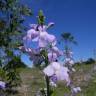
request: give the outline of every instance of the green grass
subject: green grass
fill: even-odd
[[[76,69],[77,71],[73,75],[74,84],[77,86],[80,86],[82,90],[82,92],[78,93],[77,96],[96,96],[96,72],[92,69],[94,68],[94,64],[90,64],[86,65],[87,64],[83,64],[74,66]],[[35,68],[31,69],[29,68],[25,68],[27,69],[21,69],[21,73],[20,73],[22,80],[22,84],[20,85],[22,85],[19,89],[19,94],[15,95],[18,96],[34,96],[35,92],[38,90],[40,89],[38,88],[44,87],[42,88],[46,87],[45,84],[43,74],[41,71]],[[54,96],[64,96],[64,92],[65,93],[67,94],[71,92],[70,91],[63,83],[59,83],[57,89],[56,87]]]

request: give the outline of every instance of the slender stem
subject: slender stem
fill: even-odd
[[[47,96],[50,96],[50,88],[49,81],[49,77],[48,76],[44,77],[46,78],[46,82],[47,90]]]

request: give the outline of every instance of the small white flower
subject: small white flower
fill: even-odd
[[[72,70],[73,72],[77,72],[76,71],[73,67]]]
[[[81,88],[79,87],[75,87],[73,88],[72,89],[72,93],[76,93],[81,92]]]
[[[57,84],[51,81],[50,82],[50,86],[55,87],[57,87]]]

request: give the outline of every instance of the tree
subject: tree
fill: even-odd
[[[86,62],[85,60],[85,64],[94,64],[95,62],[96,61],[92,58],[89,58]]]
[[[75,44],[76,46],[77,42],[75,40],[74,36],[72,36],[72,34],[68,32],[64,32],[66,33],[62,33],[61,36],[61,37],[65,44],[65,49],[64,47],[65,51],[66,58],[69,58],[71,56],[69,55],[71,51],[72,50],[70,46],[71,44]]]
[[[77,43],[74,38],[74,36],[72,36],[72,34],[68,32],[63,33],[61,35],[63,41],[64,39],[65,45],[65,46],[69,46],[67,45],[71,43],[73,44],[77,44]]]
[[[3,72],[5,76],[6,77],[1,79],[6,82],[7,82],[8,87],[12,88],[15,84],[16,87],[18,84],[18,82],[20,78],[19,74],[16,69],[17,69],[17,67],[14,61],[14,55],[15,57],[14,51],[17,50],[17,47],[22,44],[22,40],[21,38],[23,34],[24,30],[25,32],[25,28],[23,24],[23,23],[25,20],[24,16],[31,16],[32,14],[31,10],[26,6],[22,4],[17,0],[0,0],[0,66],[1,64],[0,69],[1,72],[3,70],[5,72]],[[15,82],[14,84],[12,83]]]

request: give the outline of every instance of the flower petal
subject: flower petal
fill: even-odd
[[[55,71],[60,70],[61,66],[60,63],[56,62],[52,62],[51,65]]]
[[[56,37],[53,35],[48,34],[47,37],[48,42],[54,45],[55,47],[56,43]]]
[[[38,30],[42,32],[46,31],[47,30],[47,26],[45,25],[41,26],[38,26]]]
[[[63,80],[67,82],[67,86],[68,85],[70,84],[70,80],[68,72],[69,71],[67,67],[63,67],[63,66],[59,69],[61,70],[56,71],[56,73],[57,79],[62,81]]]
[[[0,81],[0,88],[3,89],[6,87],[6,83],[2,81]]]
[[[50,62],[55,61],[56,61],[57,57],[57,54],[55,53],[50,52],[49,54],[48,52],[48,58]]]
[[[43,71],[44,73],[44,74],[48,76],[52,76],[54,74],[54,70],[52,66],[50,65],[49,64],[46,68],[45,67]]]
[[[33,29],[31,29],[27,31],[27,39],[29,39],[29,40],[34,38],[38,36],[40,34],[38,32]]]
[[[48,28],[52,27],[54,24],[54,22],[50,22],[48,25]]]
[[[52,49],[53,53],[54,52],[59,56],[63,55],[63,52],[59,50],[56,46],[53,46]]]

